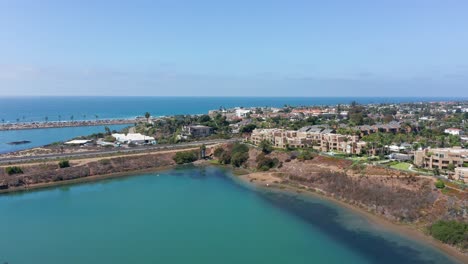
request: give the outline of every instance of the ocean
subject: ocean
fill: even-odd
[[[17,118],[21,122],[44,121],[46,117],[51,121],[64,120],[70,120],[73,115],[73,120],[94,120],[96,116],[100,119],[131,118],[138,116],[143,116],[145,112],[149,112],[154,116],[160,116],[182,114],[203,114],[213,109],[226,108],[241,106],[245,107],[264,106],[281,107],[287,104],[292,106],[349,104],[353,101],[363,104],[376,103],[389,103],[458,100],[465,100],[458,97],[435,98],[421,97],[81,97],[0,97],[0,121],[9,122],[16,122]]]
[[[332,263],[429,264],[455,263],[449,257],[437,249],[422,242],[393,232],[368,221],[365,217],[330,201],[315,197],[308,197],[271,190],[257,190],[253,187],[235,180],[229,170],[216,167],[182,166],[171,170],[81,184],[4,195],[0,195],[0,263],[22,264],[37,263],[58,264],[99,263],[184,263],[234,263]]]

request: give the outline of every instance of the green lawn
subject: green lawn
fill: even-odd
[[[409,163],[404,162],[401,162],[394,164],[390,166],[392,168],[402,170],[410,171],[409,168],[412,165]]]

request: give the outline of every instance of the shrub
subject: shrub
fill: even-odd
[[[445,188],[445,184],[442,180],[438,179],[435,183],[436,188],[441,189]]]
[[[312,153],[309,151],[304,151],[300,153],[297,157],[298,160],[302,161],[309,160],[313,159]]]
[[[7,167],[5,170],[6,173],[10,175],[17,174],[22,174],[23,172],[23,171],[20,167],[16,166],[11,166],[13,167]]]
[[[274,159],[265,156],[263,153],[262,153],[258,155],[256,159],[257,165],[257,169],[264,171],[267,171],[272,168],[276,166],[279,164],[279,160],[276,158],[272,158]]]
[[[105,165],[111,164],[111,163],[110,159],[103,159],[99,161],[100,164]]]
[[[61,160],[60,162],[59,160],[58,166],[59,164],[59,168],[63,168],[70,167],[70,164],[68,160]]]
[[[231,164],[237,167],[239,167],[247,161],[249,157],[248,152],[236,152],[232,154],[231,160]]]
[[[438,221],[430,226],[429,229],[430,234],[435,238],[445,243],[453,245],[459,245],[465,249],[468,247],[468,243],[465,238],[468,237],[468,223],[459,222],[455,221],[444,221],[440,220],[442,221]]]
[[[223,148],[221,147],[219,147],[215,149],[213,155],[217,158],[221,157],[221,155],[225,152]]]
[[[222,164],[230,164],[231,162],[231,154],[229,152],[225,151],[223,151],[219,158],[219,163]]]
[[[178,152],[174,155],[173,159],[177,164],[181,164],[190,163],[197,160],[198,158],[198,156],[196,152],[192,151],[188,151],[184,152]]]

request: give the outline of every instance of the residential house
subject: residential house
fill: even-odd
[[[200,137],[206,137],[212,134],[213,130],[211,127],[202,125],[188,125],[190,126],[185,126],[182,128],[182,132],[183,136]]]

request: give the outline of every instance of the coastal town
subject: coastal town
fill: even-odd
[[[257,146],[266,140],[274,148],[286,150],[302,150],[378,164],[396,169],[435,175],[441,175],[450,180],[461,183],[468,183],[468,137],[466,133],[468,126],[468,102],[426,102],[416,103],[360,105],[354,102],[347,105],[300,107],[285,106],[280,108],[274,107],[238,107],[227,109],[223,107],[201,115],[179,115],[164,117],[151,116],[149,112],[140,117],[132,119],[101,120],[82,122],[75,121],[77,125],[120,124],[131,125],[122,131],[112,131],[106,127],[106,132],[88,135],[58,144],[53,144],[48,150],[36,151],[46,153],[84,151],[97,151],[101,148],[117,147],[122,148],[162,144],[173,144],[212,139],[234,138]],[[0,129],[26,129],[29,125],[20,123],[9,124]],[[35,124],[35,127],[53,127],[61,123],[57,122],[48,123]],[[20,156],[26,151],[0,155],[5,157]]]
[[[468,148],[468,101],[454,102],[433,102],[361,105],[355,102],[331,106],[236,107],[211,110],[205,114],[192,115],[154,116],[148,112],[137,118],[116,121],[129,126],[119,131],[105,127],[103,132],[82,136],[36,148],[0,154],[0,192],[29,189],[69,181],[78,181],[124,174],[135,170],[150,169],[188,163],[205,164],[218,164],[244,170],[248,173],[240,178],[263,187],[289,189],[300,192],[310,191],[349,203],[393,221],[411,223],[424,230],[432,228],[436,220],[467,221]],[[452,243],[466,253],[466,239]],[[8,124],[9,129],[27,129],[25,124]],[[56,126],[41,123],[35,126],[44,128]],[[93,125],[93,122],[85,122],[84,125]]]

